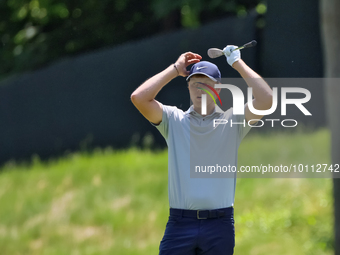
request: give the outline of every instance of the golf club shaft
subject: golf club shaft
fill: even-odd
[[[244,49],[245,48],[244,44],[243,46],[233,49],[231,52],[238,50]]]

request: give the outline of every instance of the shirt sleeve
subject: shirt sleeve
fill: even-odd
[[[151,122],[150,123],[157,128],[164,138],[167,140],[168,136],[169,128],[169,121],[176,108],[176,107],[164,105],[162,103],[162,109],[163,111],[162,116],[162,120],[159,124],[155,124]]]

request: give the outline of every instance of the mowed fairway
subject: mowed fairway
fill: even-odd
[[[97,150],[90,153],[76,153],[45,162],[36,159],[30,164],[7,163],[0,171],[0,255],[31,254],[68,254],[72,255],[99,254],[129,255],[140,254],[158,254],[158,247],[164,231],[168,215],[167,182],[167,151],[153,152],[134,149],[117,151],[110,149]],[[263,178],[251,179],[243,178],[237,180],[235,204],[236,255],[252,254],[250,255],[316,254],[320,255],[333,253],[332,179],[267,179]],[[305,164],[330,163],[330,137],[327,129],[314,132],[300,132],[296,134],[249,134],[242,143],[239,152],[239,165],[259,165],[263,163],[277,165],[284,163]]]

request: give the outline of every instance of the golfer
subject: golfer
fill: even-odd
[[[248,123],[253,124],[262,117],[251,113],[246,103],[244,107],[245,115],[234,115],[231,108],[224,112],[216,105],[210,95],[206,95],[206,109],[202,109],[202,95],[210,90],[210,94],[217,97],[210,88],[214,88],[215,84],[220,83],[221,75],[216,65],[206,61],[201,61],[201,56],[191,52],[186,52],[180,56],[176,62],[146,81],[132,93],[131,100],[141,114],[157,128],[166,140],[168,147],[168,186],[170,214],[162,241],[159,248],[159,254],[164,255],[230,255],[234,253],[235,239],[233,212],[236,178],[211,178],[207,178],[207,173],[203,171],[204,167],[218,163],[219,166],[237,166],[237,153],[240,142],[250,129]],[[254,98],[253,103],[254,109],[265,110],[270,108],[272,104],[272,90],[260,76],[244,63],[238,50],[233,51],[237,46],[229,45],[224,50],[229,65],[239,72],[248,86],[252,88]],[[173,79],[178,76],[186,77],[189,92],[192,103],[191,107],[185,112],[173,106],[164,105],[154,99],[160,90]],[[202,170],[200,178],[191,178],[190,171],[198,166]],[[227,119],[229,125],[214,125],[214,119]],[[190,71],[186,70],[189,65],[192,65]],[[220,89],[214,90],[219,93]],[[233,127],[229,123],[234,123]]]

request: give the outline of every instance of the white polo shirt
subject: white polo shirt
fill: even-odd
[[[197,210],[223,208],[233,206],[234,202],[236,179],[236,174],[227,174],[223,172],[210,173],[206,171],[213,166],[218,169],[218,166],[223,167],[227,167],[237,169],[237,152],[241,141],[250,129],[243,115],[232,115],[232,108],[224,112],[217,106],[212,114],[206,116],[202,116],[193,110],[193,105],[185,113],[176,107],[163,105],[163,114],[161,124],[155,125],[166,140],[168,147],[168,183],[169,203],[171,208]],[[217,122],[222,123],[218,125]]]

